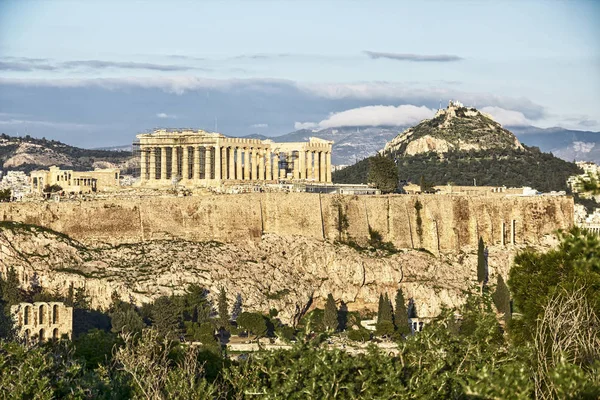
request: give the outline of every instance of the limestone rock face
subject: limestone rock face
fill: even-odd
[[[386,144],[382,153],[393,153],[397,156],[412,156],[418,154],[432,152],[442,154],[452,150],[467,151],[471,150],[504,149],[510,148],[524,151],[524,148],[514,134],[504,128],[489,115],[481,112],[474,108],[465,107],[459,103],[451,102],[446,109],[440,109],[433,118],[424,120],[417,125],[406,130]]]
[[[29,286],[34,273],[41,286],[51,291],[66,292],[71,283],[75,287],[85,287],[95,307],[106,308],[110,306],[112,292],[117,292],[123,300],[141,304],[163,295],[182,293],[192,283],[208,288],[215,301],[220,288],[225,287],[231,305],[238,293],[242,296],[244,309],[265,312],[272,308],[278,309],[283,322],[294,323],[306,310],[316,306],[322,307],[329,292],[337,300],[346,304],[349,310],[376,310],[380,293],[387,292],[392,299],[398,287],[402,287],[406,298],[414,298],[419,316],[428,317],[437,315],[443,306],[452,307],[463,303],[462,291],[472,286],[476,277],[477,249],[471,248],[464,252],[436,257],[427,252],[411,250],[389,255],[371,251],[358,251],[348,246],[307,237],[264,234],[260,241],[232,244],[211,241],[197,242],[178,239],[88,247],[64,235],[42,228],[16,223],[3,222],[0,231],[0,272],[4,274],[9,266],[15,266],[24,288]],[[506,277],[510,263],[518,247],[513,246],[505,248],[490,248],[490,275],[500,273]]]

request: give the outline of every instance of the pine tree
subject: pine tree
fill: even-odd
[[[339,323],[338,320],[338,312],[335,301],[332,294],[328,294],[327,301],[325,307],[323,319],[323,324],[328,331],[337,331]]]
[[[483,294],[483,288],[487,281],[487,273],[484,244],[482,237],[480,236],[478,246],[478,254],[477,273],[477,277],[479,285]]]
[[[389,322],[393,322],[393,313],[392,306],[387,293],[386,292],[384,296],[383,303],[382,314],[380,319],[383,323],[383,321]]]
[[[498,274],[497,278],[497,282],[496,289],[492,297],[498,311],[499,312],[504,314],[504,318],[505,322],[509,322],[511,318],[510,299],[510,293],[508,288],[500,274]]]
[[[228,307],[225,289],[221,287],[218,300],[218,309],[219,321],[218,323],[220,328],[228,329],[229,324],[229,319],[230,319],[228,311]]]
[[[410,333],[410,329],[408,319],[408,310],[407,310],[402,290],[400,287],[397,291],[395,299],[395,305],[394,316],[395,324],[397,331],[401,334],[406,334]]]
[[[20,286],[20,282],[18,276],[14,267],[9,267],[6,274],[6,279],[2,283],[2,299],[5,303],[8,312],[10,306],[18,304],[24,300],[24,293]]]
[[[240,293],[236,294],[236,299],[232,309],[232,314],[231,316],[234,321],[236,320],[238,316],[242,313],[242,297]]]

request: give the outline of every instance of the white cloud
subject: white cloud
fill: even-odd
[[[431,118],[435,114],[435,110],[423,106],[419,107],[413,105],[387,106],[380,105],[376,106],[371,106],[356,108],[333,114],[318,124],[319,128],[326,128],[348,126],[391,126],[414,125],[425,119]]]
[[[160,112],[162,113],[157,113],[156,116],[157,118],[166,119],[174,119],[178,118],[174,115],[165,113]]]
[[[268,128],[268,124],[264,123],[259,123],[251,125],[252,128]]]
[[[76,123],[66,122],[56,122],[52,121],[32,120],[10,119],[6,120],[0,120],[0,126],[17,126],[15,127],[23,126],[19,129],[25,129],[29,127],[54,128],[60,129],[73,130],[94,128],[98,126],[87,124]]]
[[[532,122],[528,119],[525,116],[522,112],[512,110],[508,110],[500,107],[494,107],[488,106],[482,108],[481,111],[491,115],[497,122],[504,126],[525,126],[532,125]]]
[[[313,122],[296,122],[294,123],[294,127],[296,130],[305,129],[314,129],[318,127],[318,124]]]
[[[576,141],[574,142],[573,143],[573,149],[575,152],[588,153],[595,147],[595,143],[591,142],[584,142]]]

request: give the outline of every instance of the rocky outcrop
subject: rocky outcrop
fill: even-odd
[[[76,287],[85,287],[95,307],[107,308],[115,291],[122,299],[141,304],[163,295],[183,292],[192,282],[208,288],[212,297],[224,286],[232,305],[237,293],[242,295],[244,309],[266,312],[272,308],[279,309],[282,320],[292,323],[309,308],[323,305],[328,293],[352,310],[376,310],[380,293],[387,292],[392,299],[398,287],[402,287],[407,298],[414,298],[420,317],[436,316],[443,307],[457,306],[465,300],[462,291],[472,287],[476,274],[476,248],[466,248],[459,252],[436,257],[427,252],[410,250],[391,255],[370,251],[359,251],[349,246],[300,236],[263,235],[260,241],[241,244],[228,244],[212,241],[195,242],[178,239],[89,247],[64,235],[39,227],[3,221],[0,231],[0,272],[4,273],[9,266],[16,267],[24,288],[29,285],[33,277],[46,289],[65,293],[71,283]],[[506,276],[511,260],[518,247],[512,246],[506,248],[490,247],[490,274],[500,273]]]

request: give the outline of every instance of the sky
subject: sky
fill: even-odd
[[[118,1],[114,0],[58,1],[0,0],[0,132],[45,137],[85,147],[127,144],[139,133],[158,127],[191,127],[218,131],[228,135],[239,136],[256,133],[275,137],[301,128],[316,129],[347,125],[409,125],[431,116],[452,98],[490,113],[505,126],[563,127],[568,129],[600,131],[600,1],[395,1]]]

